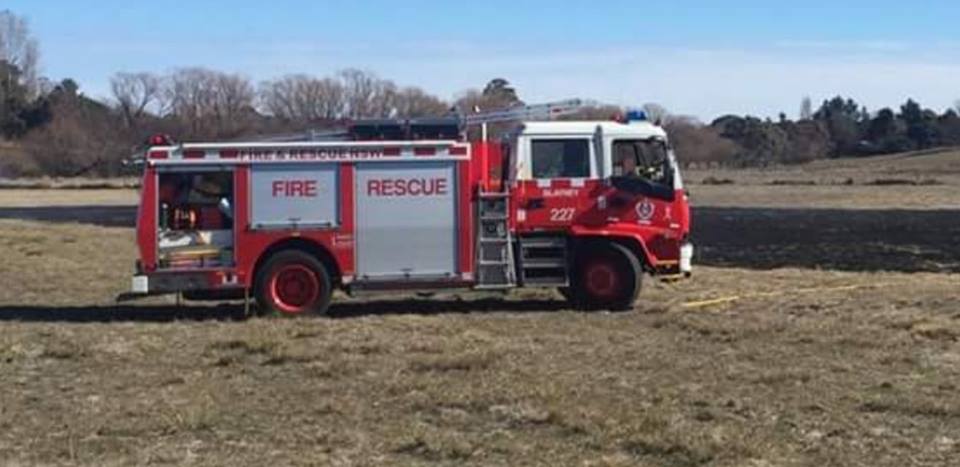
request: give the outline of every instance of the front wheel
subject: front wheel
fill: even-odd
[[[286,250],[278,253],[269,258],[258,273],[255,285],[255,294],[259,306],[265,313],[294,316],[325,313],[329,307],[332,295],[332,288],[330,276],[323,264],[310,254],[297,250]]]
[[[596,310],[604,309],[616,311],[628,310],[632,308],[641,288],[643,270],[637,257],[628,249],[615,243],[593,243],[578,251],[571,280],[570,299],[579,309]]]

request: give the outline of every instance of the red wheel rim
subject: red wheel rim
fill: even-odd
[[[621,280],[615,267],[606,261],[598,260],[588,264],[585,270],[585,285],[590,294],[602,298],[610,298],[616,296],[619,289]]]
[[[311,268],[301,264],[292,264],[282,266],[273,274],[269,284],[269,289],[272,301],[281,312],[291,314],[299,314],[308,310],[310,306],[316,302],[321,292],[321,287],[317,276]]]

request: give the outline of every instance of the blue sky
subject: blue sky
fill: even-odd
[[[365,68],[404,85],[415,85],[448,99],[471,87],[480,87],[491,78],[503,76],[515,84],[524,100],[535,102],[571,97],[584,97],[627,106],[657,101],[673,112],[709,119],[728,113],[774,116],[781,111],[795,116],[804,94],[818,101],[839,93],[856,99],[872,109],[898,105],[910,96],[940,111],[960,98],[960,1],[807,1],[788,7],[772,1],[675,2],[625,1],[584,2],[487,0],[480,2],[420,1],[206,1],[180,2],[5,0],[2,7],[27,18],[41,45],[43,73],[55,79],[74,77],[88,95],[107,97],[109,75],[117,71],[165,71],[184,66],[202,66],[244,74],[256,81],[296,72],[326,75],[347,67]]]

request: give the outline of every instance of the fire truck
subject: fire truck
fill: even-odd
[[[629,310],[638,296],[644,275],[681,278],[691,272],[690,210],[676,160],[663,128],[636,115],[611,121],[555,121],[555,117],[574,111],[582,102],[577,100],[449,119],[356,121],[343,132],[318,139],[175,144],[169,137],[156,136],[145,153],[136,231],[139,256],[128,297],[178,293],[190,299],[254,297],[261,311],[290,315],[321,314],[328,310],[335,289],[351,294],[366,291],[460,289],[503,291],[521,287],[555,288],[578,309]],[[516,128],[498,141],[467,141],[465,128],[492,123],[514,121]]]

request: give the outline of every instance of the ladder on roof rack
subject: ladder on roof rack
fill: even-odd
[[[596,105],[596,102],[582,99],[570,99],[559,101],[541,104],[526,105],[500,110],[470,114],[465,114],[460,117],[466,126],[509,121],[551,120],[561,116],[574,113],[583,108]]]

